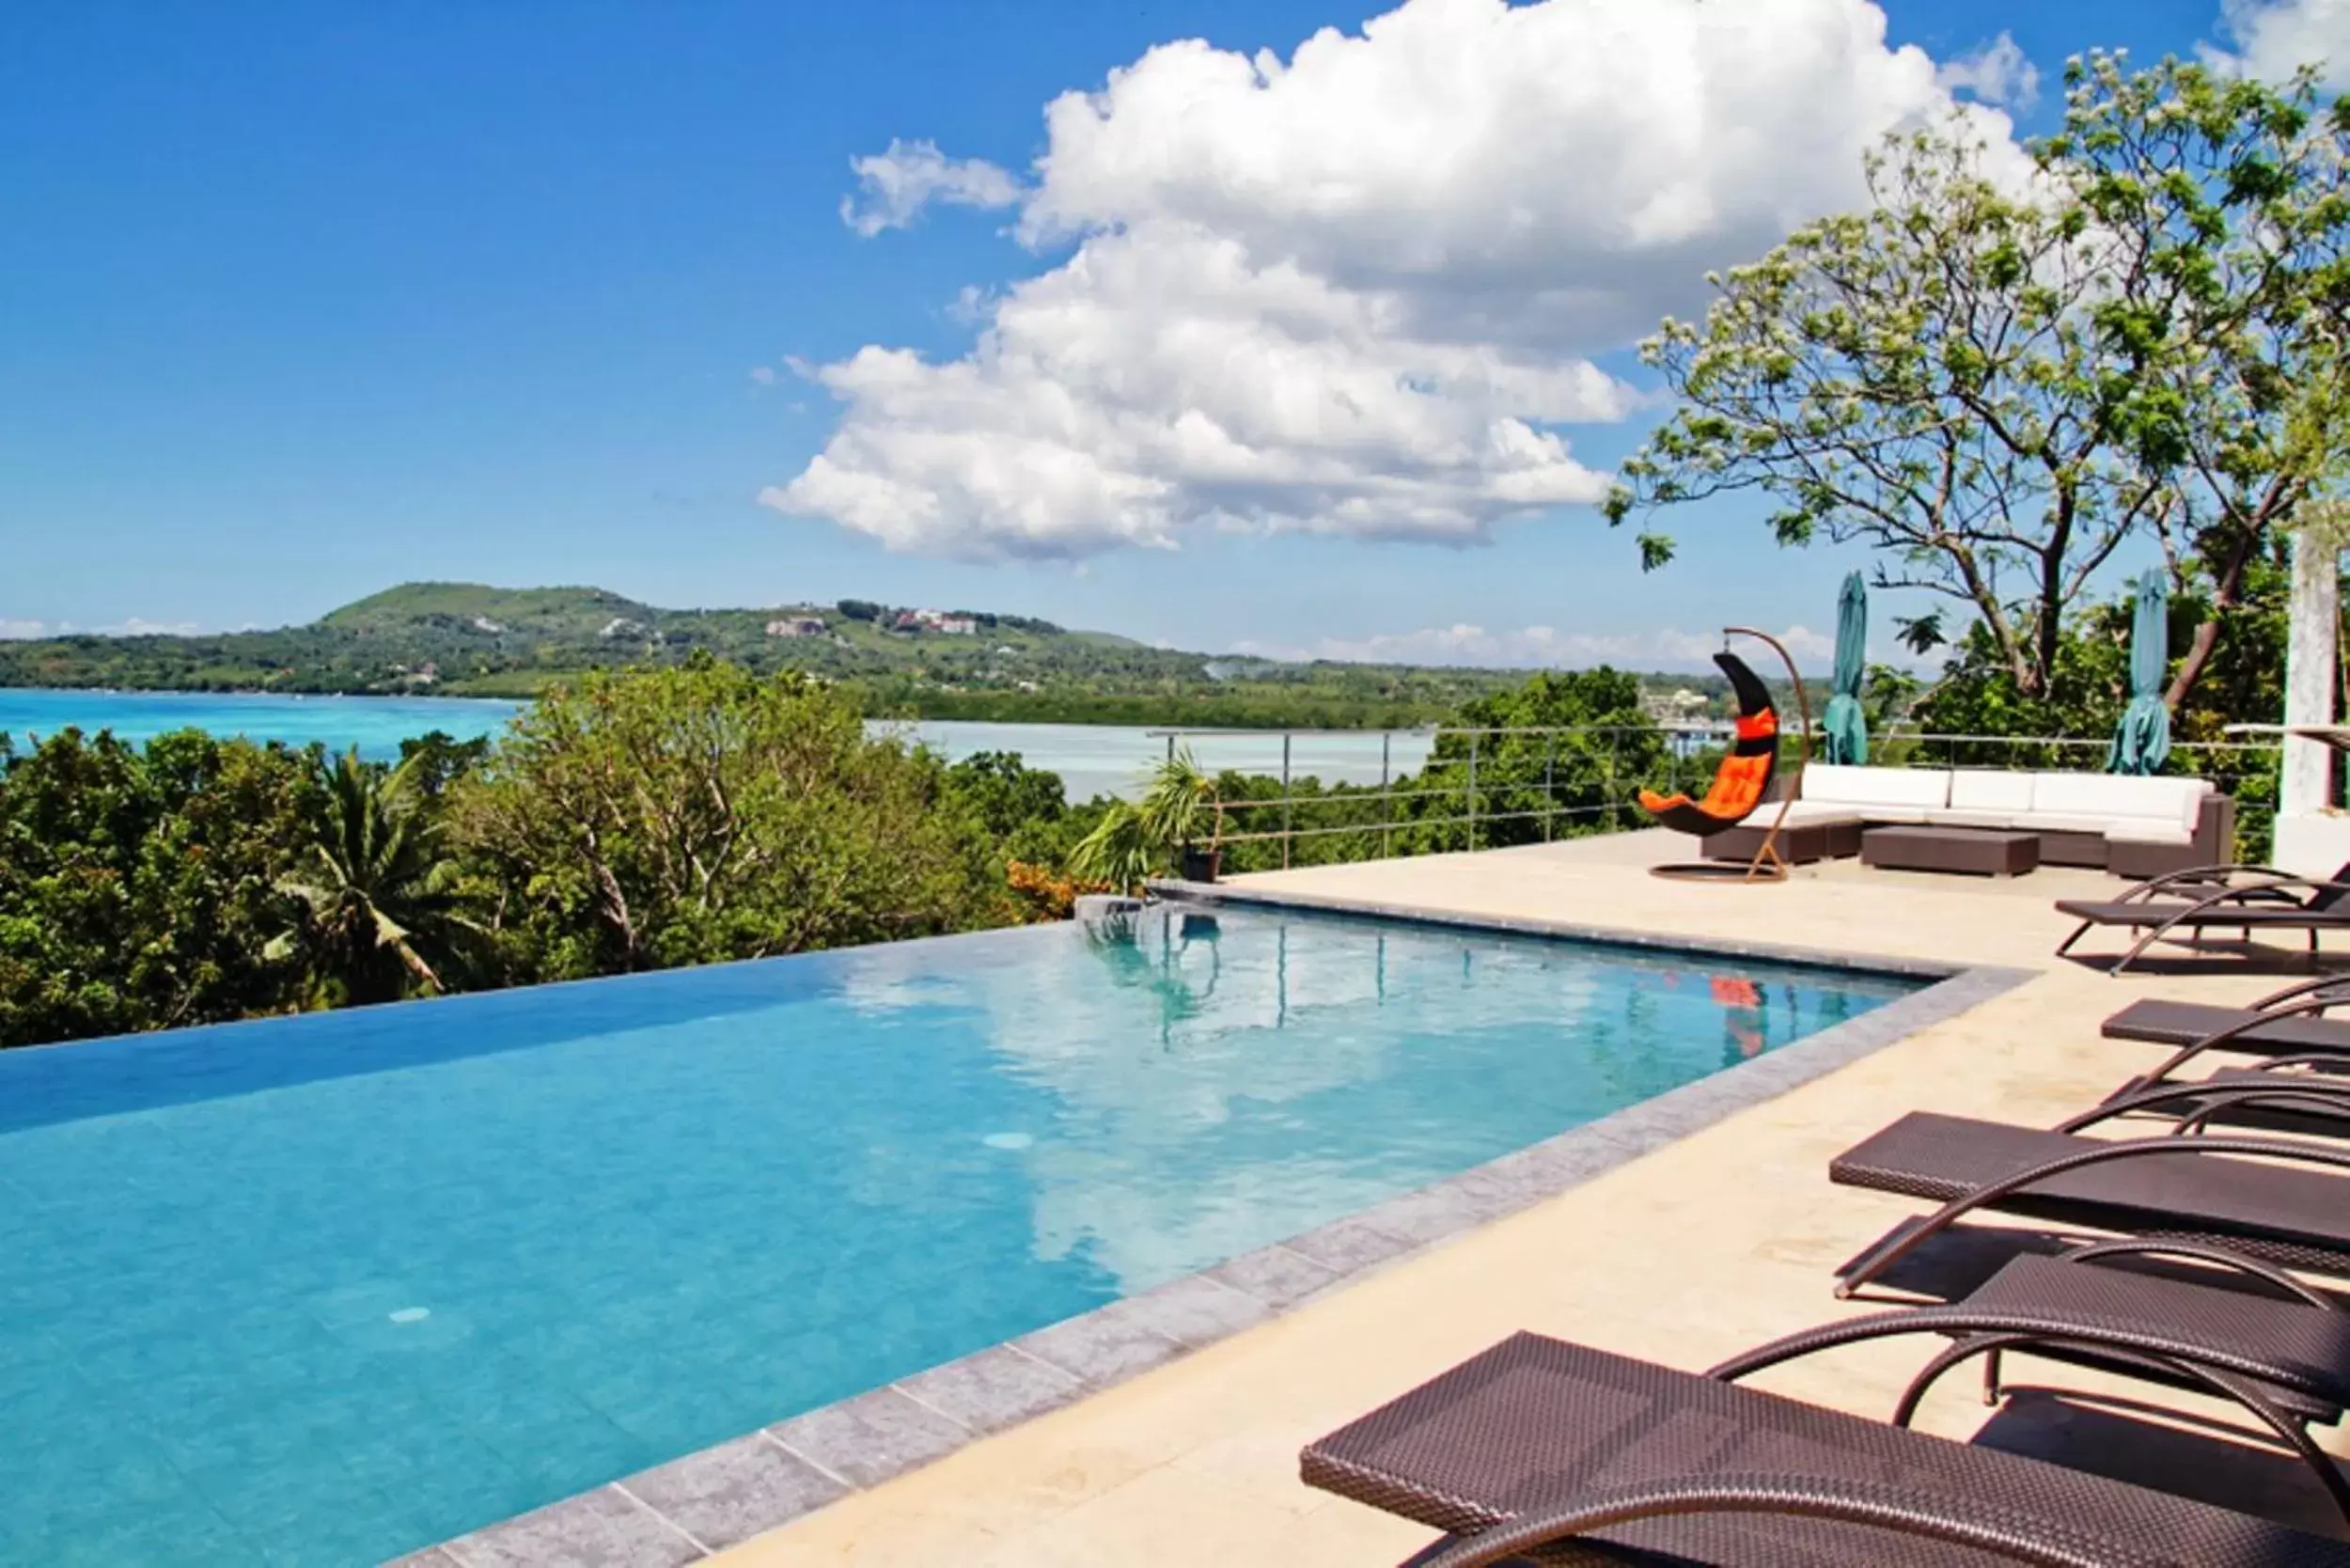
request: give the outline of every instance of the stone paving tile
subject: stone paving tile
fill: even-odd
[[[977,1433],[994,1432],[1072,1402],[1084,1388],[1075,1377],[1010,1347],[1000,1345],[902,1380],[896,1386],[915,1399]]]
[[[1340,1280],[1340,1273],[1285,1246],[1277,1244],[1241,1256],[1207,1271],[1208,1275],[1244,1291],[1277,1310],[1289,1308]]]
[[[1355,1218],[1339,1220],[1279,1244],[1342,1275],[1353,1274],[1413,1250],[1415,1244],[1374,1228]]]
[[[625,1479],[619,1486],[710,1549],[720,1549],[782,1524],[842,1497],[851,1489],[761,1432],[700,1451]]]
[[[1011,1341],[1020,1349],[1098,1388],[1106,1388],[1146,1370],[1177,1358],[1189,1347],[1137,1315],[1131,1301],[1120,1301]]]
[[[617,1490],[603,1486],[448,1543],[446,1549],[467,1568],[679,1568],[707,1554],[674,1527]]]
[[[1154,1288],[1129,1298],[1124,1304],[1136,1320],[1194,1349],[1211,1344],[1272,1318],[1273,1311],[1265,1303],[1226,1283],[1196,1274]]]
[[[1473,1196],[1449,1181],[1390,1199],[1357,1216],[1363,1223],[1382,1232],[1395,1235],[1416,1246],[1423,1246],[1462,1233],[1491,1216],[1480,1214]]]
[[[951,1452],[970,1441],[973,1432],[893,1388],[884,1388],[806,1414],[768,1429],[776,1439],[818,1466],[857,1486],[869,1486]]]
[[[435,1546],[383,1564],[381,1568],[462,1568],[445,1547]]]

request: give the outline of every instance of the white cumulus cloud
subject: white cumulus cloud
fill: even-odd
[[[1004,169],[982,160],[947,158],[932,142],[892,140],[885,152],[854,159],[851,165],[859,181],[859,194],[842,198],[841,219],[859,234],[869,238],[891,228],[907,227],[925,206],[936,202],[984,209],[1003,209],[1017,204],[1023,191],[1018,181]]]
[[[760,497],[779,511],[829,519],[903,551],[971,557],[1073,557],[1118,546],[1173,547],[1202,530],[1311,529],[1353,536],[1475,543],[1503,519],[1601,497],[1607,478],[1576,459],[1563,427],[1623,418],[1638,400],[1590,361],[1701,303],[1704,269],[1756,256],[1800,221],[1861,200],[1860,153],[1890,127],[1956,111],[1997,144],[2010,141],[2006,117],[1979,103],[1954,111],[1953,87],[1922,50],[1888,47],[1883,13],[1869,0],[1409,0],[1352,34],[1325,28],[1283,58],[1173,41],[1046,107],[1047,144],[1024,188],[999,171],[953,186],[937,149],[892,145],[847,212],[865,233],[906,221],[921,198],[1019,200],[1015,233],[1058,263],[991,295],[966,291],[956,306],[980,328],[972,352],[943,363],[879,345],[807,372],[841,403],[838,431],[802,473]],[[2013,82],[1982,66],[1972,88]]]
[[[70,621],[46,622],[39,619],[0,618],[0,640],[25,640],[75,635],[106,636],[194,635],[200,632],[199,624],[190,621],[155,621],[133,616],[118,622],[90,626],[78,626]]]
[[[2028,110],[2037,100],[2041,81],[2039,71],[2009,32],[2003,32],[1970,53],[1956,57],[1942,66],[1937,78],[1948,91],[1967,93],[1982,102]]]
[[[1308,647],[1278,647],[1257,643],[1235,644],[1233,653],[1292,661],[1315,659],[1357,663],[1511,667],[1586,667],[1605,664],[1643,670],[1710,668],[1713,653],[1723,645],[1720,634],[1663,629],[1629,634],[1564,633],[1548,625],[1490,631],[1479,625],[1465,623],[1356,638],[1328,637]],[[1833,659],[1834,637],[1796,624],[1777,635],[1799,661],[1815,664]]]
[[[2264,80],[2283,81],[2306,65],[2323,65],[2322,80],[2332,88],[2350,86],[2350,0],[2222,0],[2221,31],[2230,47],[2206,49],[2206,56],[2221,67],[2238,69]]]

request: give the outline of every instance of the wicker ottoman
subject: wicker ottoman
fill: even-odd
[[[1849,858],[1861,853],[1862,820],[1856,816],[1850,818],[1816,819],[1783,828],[1775,842],[1778,855],[1790,864],[1807,864],[1824,859]],[[1766,802],[1746,823],[1703,838],[1700,854],[1708,860],[1748,862],[1760,852],[1777,807]]]
[[[2039,839],[2036,833],[1919,826],[1890,826],[1869,829],[1862,835],[1861,855],[1864,864],[1879,868],[2011,877],[2036,870],[2039,863]]]

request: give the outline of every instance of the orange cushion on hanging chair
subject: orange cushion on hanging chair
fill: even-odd
[[[1700,805],[1711,816],[1734,821],[1747,815],[1759,802],[1771,774],[1773,760],[1768,754],[1747,756],[1733,754],[1723,760],[1707,793]]]
[[[1724,758],[1703,800],[1694,802],[1684,793],[1663,795],[1643,788],[1637,796],[1642,807],[1653,814],[1662,814],[1679,807],[1693,805],[1709,816],[1732,823],[1749,813],[1759,802],[1772,774],[1773,759],[1767,752],[1745,757],[1734,753]]]

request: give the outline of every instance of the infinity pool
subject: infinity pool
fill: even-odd
[[[1357,1211],[1853,1017],[1915,988],[1897,978],[1657,955],[1480,932],[1288,914],[1152,910],[1121,936],[1064,925],[0,1055],[0,1561],[369,1564],[967,1353]]]

